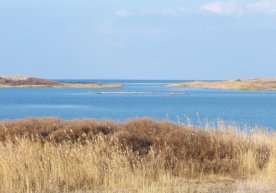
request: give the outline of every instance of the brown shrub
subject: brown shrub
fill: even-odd
[[[203,130],[189,126],[183,126],[168,122],[169,121],[158,122],[148,119],[134,120],[124,123],[108,121],[80,120],[64,121],[53,118],[45,119],[30,119],[8,122],[2,122],[0,125],[0,141],[11,140],[14,138],[29,138],[33,140],[48,141],[55,144],[66,143],[79,143],[83,144],[88,141],[92,141],[100,136],[105,136],[105,140],[118,143],[122,151],[131,151],[138,156],[137,159],[143,159],[153,163],[157,163],[175,175],[194,176],[201,174],[226,174],[240,175],[241,171],[240,167],[242,158],[244,154],[252,153],[254,157],[257,169],[261,170],[266,167],[270,157],[271,151],[271,147],[265,143],[257,143],[251,139],[250,134],[242,133],[238,134],[230,130]],[[133,163],[137,163],[137,161],[132,160]]]

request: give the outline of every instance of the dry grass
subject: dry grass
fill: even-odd
[[[99,84],[93,83],[89,84],[83,83],[74,83],[76,84],[63,83],[45,79],[30,77],[22,76],[2,77],[0,75],[0,88],[50,88],[48,87],[55,88],[104,88],[122,88],[122,85],[118,84]]]
[[[85,120],[79,121],[63,121],[56,119],[28,119],[17,121],[0,123],[0,193],[23,193],[92,192],[156,192],[161,193],[176,192],[273,192],[276,188],[276,134],[258,131],[250,132],[239,132],[234,128],[221,125],[216,129],[201,129],[190,126],[183,126],[167,122],[156,122],[148,119],[131,121],[124,123]]]
[[[21,85],[49,85],[47,86],[61,85],[61,83],[44,79],[35,78],[29,77],[20,76],[18,77],[0,77],[0,85],[18,86]]]
[[[258,90],[256,91],[265,90],[276,90],[276,79],[274,78],[265,78],[261,79],[257,79],[241,80],[239,79],[235,80],[221,81],[211,82],[195,81],[191,82],[181,83],[170,84],[169,86],[176,87],[182,87],[201,88],[220,89],[228,89],[233,90],[231,89],[242,90]]]

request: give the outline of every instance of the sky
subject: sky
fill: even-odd
[[[0,4],[0,75],[24,75],[48,78],[111,79],[146,79],[203,80],[242,79],[262,77],[276,77],[276,0],[220,0],[216,1],[208,0],[141,0],[137,1],[115,0],[1,0]]]

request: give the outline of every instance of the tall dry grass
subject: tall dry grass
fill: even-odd
[[[184,126],[167,122],[157,122],[147,119],[130,121],[125,123],[86,120],[64,121],[56,119],[28,119],[24,120],[0,123],[0,193],[39,193],[76,192],[156,192],[160,193],[175,192],[221,192],[233,192],[272,191],[276,190],[276,134],[258,130],[251,132],[242,132],[230,127],[222,125],[215,129],[202,129],[191,126]]]

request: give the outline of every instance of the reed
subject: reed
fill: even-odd
[[[68,193],[101,192],[156,192],[160,193],[175,192],[256,192],[266,191],[273,192],[276,186],[275,180],[276,176],[276,137],[275,133],[258,130],[243,132],[234,127],[221,124],[216,128],[205,129],[166,122],[158,122],[148,119],[134,120],[123,123],[108,121],[81,120],[67,121],[51,118],[45,119],[29,119],[0,123],[0,192],[11,193],[51,193],[64,192]]]

